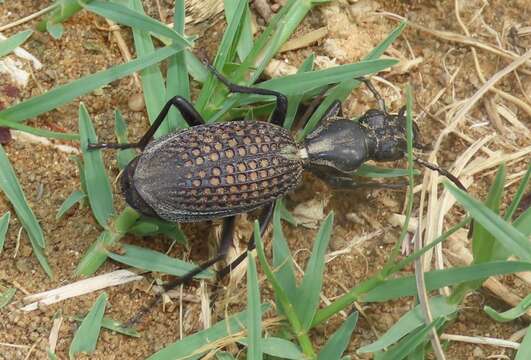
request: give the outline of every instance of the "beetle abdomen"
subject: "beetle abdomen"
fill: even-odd
[[[288,158],[280,152],[298,147],[286,129],[265,122],[235,121],[233,122],[197,126],[178,132],[170,134],[151,143],[141,155],[134,174],[134,184],[138,192],[160,217],[169,221],[180,222],[200,221],[232,215],[248,211],[270,202],[290,191],[300,183],[303,169],[301,161],[293,158]]]

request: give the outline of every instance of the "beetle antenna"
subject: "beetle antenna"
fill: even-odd
[[[466,188],[459,179],[448,171],[432,163],[419,158],[414,158],[414,161],[419,164],[429,169],[436,171],[443,176],[447,178],[463,191],[467,192]]]

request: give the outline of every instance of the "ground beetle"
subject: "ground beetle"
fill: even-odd
[[[322,118],[319,127],[299,143],[282,126],[287,110],[287,98],[276,91],[233,84],[212,67],[207,65],[212,72],[231,92],[274,96],[277,102],[270,121],[237,121],[207,124],[187,99],[177,96],[169,100],[145,135],[137,143],[125,144],[103,143],[89,145],[89,149],[110,148],[138,148],[143,151],[127,165],[120,178],[122,189],[127,203],[142,215],[159,218],[172,222],[192,222],[225,218],[218,254],[189,273],[165,286],[167,290],[188,282],[197,274],[224,258],[232,241],[236,215],[263,207],[259,220],[262,235],[271,219],[275,200],[294,190],[301,182],[304,169],[314,173],[335,188],[352,189],[362,186],[383,186],[378,183],[355,183],[351,177],[361,164],[369,160],[392,161],[403,158],[407,149],[405,111],[404,107],[398,114],[389,114],[382,99],[368,80],[361,78],[379,102],[380,110],[371,109],[356,121],[343,117],[340,101],[333,102]],[[152,141],[153,136],[172,106],[176,107],[190,126],[186,129],[178,130]],[[246,258],[244,253],[218,274],[222,277]],[[414,124],[414,147],[421,148],[417,128]],[[134,322],[144,315],[157,300],[135,316]],[[251,236],[248,247],[253,250],[254,244]]]

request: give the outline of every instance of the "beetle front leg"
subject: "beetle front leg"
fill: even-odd
[[[115,143],[108,143],[88,144],[88,150],[103,149],[119,149],[138,148],[143,150],[151,140],[153,136],[166,117],[171,107],[174,106],[182,115],[184,119],[191,127],[204,124],[205,122],[201,116],[190,102],[181,96],[175,96],[168,101],[163,108],[149,129],[138,142],[134,143],[121,144]]]

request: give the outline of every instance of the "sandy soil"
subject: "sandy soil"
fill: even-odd
[[[48,146],[13,140],[5,147],[28,199],[45,232],[48,258],[55,273],[55,280],[47,279],[33,255],[26,234],[22,233],[18,250],[15,243],[21,222],[12,217],[5,247],[0,257],[0,286],[18,287],[16,301],[26,293],[36,293],[75,281],[74,270],[84,252],[101,231],[87,208],[71,210],[62,220],[55,220],[56,210],[68,195],[80,186],[77,167],[67,154]],[[474,68],[471,47],[409,28],[388,53],[403,60],[398,68],[380,75],[395,86],[398,91],[382,83],[377,83],[390,108],[395,111],[402,106],[404,85],[411,81],[415,93],[417,114],[428,107],[430,115],[418,119],[424,143],[433,143],[446,125],[445,115],[456,101],[469,98],[482,84]],[[403,212],[404,192],[381,190],[333,193],[320,181],[308,174],[304,184],[286,200],[289,208],[314,198],[328,200],[325,211],[335,210],[336,217],[331,250],[343,249],[353,238],[379,230],[383,232],[332,261],[326,266],[324,295],[332,300],[381,268],[400,231],[389,223],[390,214]],[[322,62],[350,63],[359,60],[396,26],[398,22],[381,15],[369,15],[374,10],[400,14],[425,27],[463,34],[455,17],[454,1],[441,1],[436,5],[426,1],[344,1],[314,10],[295,33],[294,38],[324,26],[329,34],[313,45],[277,56],[291,65],[297,66],[314,51]],[[123,62],[121,54],[102,20],[84,11],[66,23],[64,36],[57,41],[44,34],[36,34],[24,47],[42,61],[44,68],[34,73],[28,87],[16,89],[5,76],[0,75],[0,106],[5,107],[77,78]],[[469,114],[465,125],[444,140],[437,161],[447,167],[474,141],[493,134],[489,150],[510,153],[530,145],[528,134],[502,116],[502,128],[496,127],[496,119],[486,106],[489,101],[506,108],[526,127],[530,125],[530,115],[512,102],[490,91]],[[94,293],[28,313],[19,313],[8,307],[0,310],[0,359],[24,359],[32,347],[30,358],[44,359],[54,313],[61,311],[64,316],[84,313],[100,294]],[[496,44],[496,35],[503,46],[520,55],[530,48],[530,37],[518,36],[518,27],[529,26],[529,8],[524,0],[508,2],[496,0],[484,5],[480,0],[468,2],[459,12],[471,33],[484,42]],[[141,359],[179,338],[179,307],[175,305],[165,312],[157,307],[142,324],[143,336],[137,339],[103,331],[92,359]],[[117,107],[128,121],[132,139],[139,137],[147,127],[146,113],[131,111],[127,101],[140,91],[129,76],[81,98],[92,115],[101,139],[113,139],[113,111]],[[529,324],[523,320],[502,324],[493,321],[481,311],[485,304],[504,311],[509,306],[484,289],[467,298],[457,319],[444,331],[453,334],[487,336],[505,339]],[[354,358],[368,358],[355,354],[356,349],[375,340],[412,306],[412,298],[384,303],[360,304],[363,314],[352,337],[348,353]],[[110,288],[106,316],[125,321],[153,295],[145,292],[147,281]],[[77,132],[78,100],[28,122],[32,125],[57,131]],[[210,224],[183,225],[194,251],[176,246],[170,255],[198,261],[206,259],[210,250],[204,235],[212,231]],[[451,342],[445,349],[448,359],[482,359],[492,355],[514,356],[513,351],[495,347]],[[303,267],[316,230],[285,225],[285,233],[298,263]],[[509,75],[497,85],[499,89],[529,103],[531,84],[529,71]],[[202,328],[198,285],[194,284],[184,290],[193,300],[185,303],[184,336]],[[43,8],[41,1],[6,1],[0,8],[0,23],[5,24]],[[360,88],[343,104],[347,114],[354,116],[375,105],[368,91]],[[478,51],[479,60],[486,79],[510,62],[487,51]],[[225,25],[219,21],[200,40],[197,48],[212,57]],[[77,323],[65,321],[61,327],[56,352],[61,359],[65,359]],[[477,197],[485,197],[495,166],[475,175],[469,191]],[[322,345],[344,319],[338,315],[312,333],[316,345]],[[141,239],[128,237],[126,241],[164,251],[170,243],[164,238]],[[514,294],[524,296],[530,288],[515,276],[500,278]],[[508,174],[516,177],[527,167],[524,160],[508,162]],[[217,289],[218,295],[235,308],[242,307],[241,296],[230,297],[223,289]],[[110,174],[118,175],[114,153],[104,155]],[[446,225],[454,224],[463,213],[454,207],[446,218]],[[98,273],[105,273],[121,267],[109,260]],[[0,194],[0,215],[11,208]],[[508,203],[517,186],[508,186],[504,201]],[[153,16],[157,16],[155,2],[145,1]],[[429,105],[438,92],[447,89],[434,105]],[[164,1],[162,5],[170,19],[170,2]],[[223,316],[223,308],[216,307],[213,316]],[[23,29],[19,27],[5,32],[6,37]],[[450,76],[459,66],[460,71],[453,82]],[[247,222],[241,222],[241,231],[250,230]],[[231,295],[246,290],[239,287],[231,290]],[[130,45],[130,35],[123,29],[122,33]],[[116,189],[118,207],[124,205]]]

